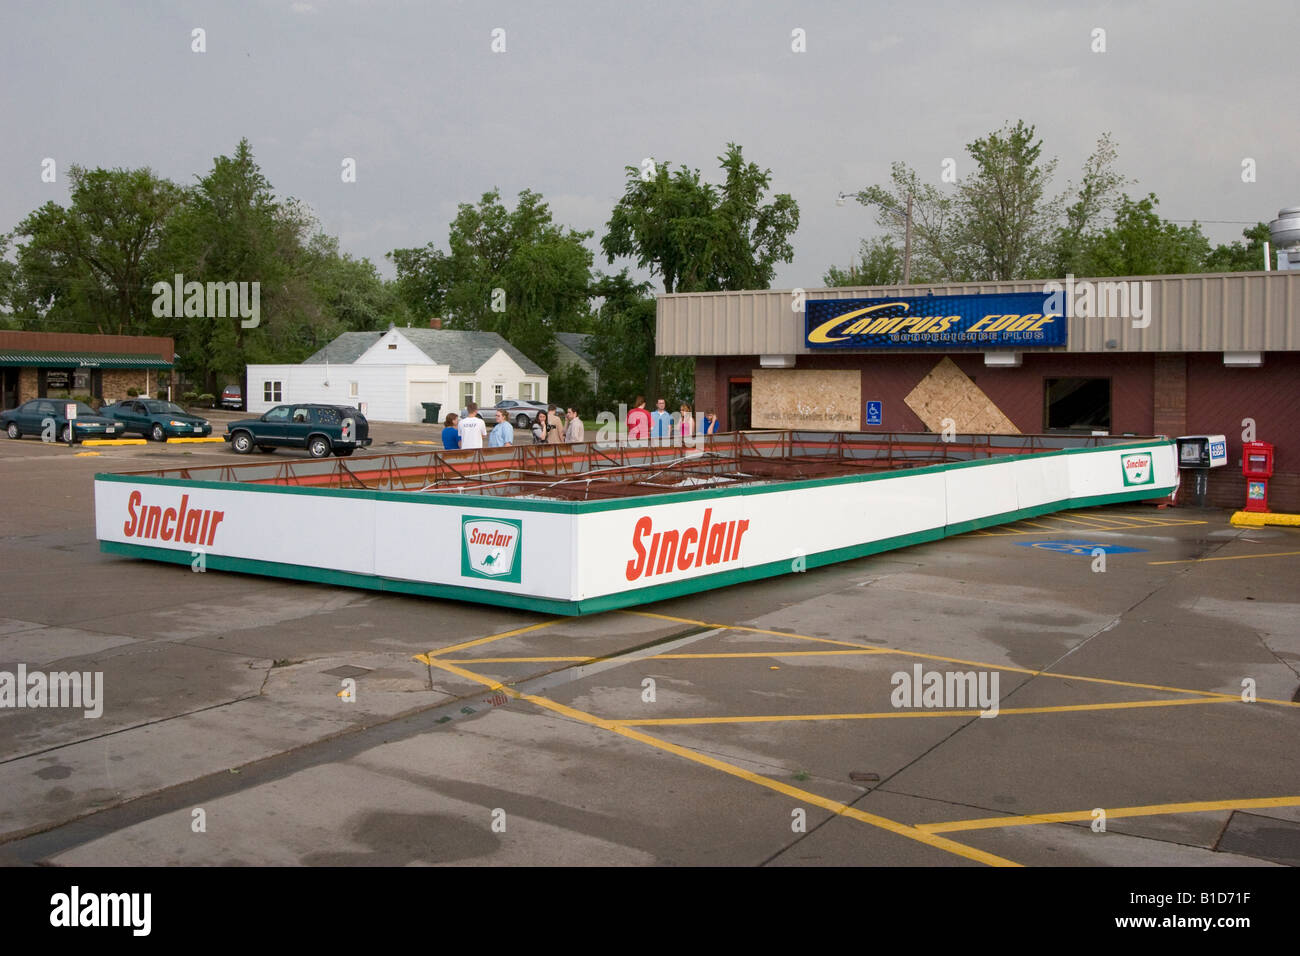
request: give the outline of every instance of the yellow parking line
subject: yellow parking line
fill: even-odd
[[[852,656],[894,653],[887,649],[864,649],[855,648],[842,650],[793,651],[779,650],[756,652],[682,653],[665,653],[642,658],[646,660],[699,660],[722,659],[764,659],[813,656]],[[594,662],[599,659],[586,656],[541,656],[537,657],[458,658],[453,662],[462,664],[579,662]]]
[[[1108,819],[1127,817],[1165,815],[1232,810],[1257,809],[1300,806],[1300,796],[1270,798],[1174,803],[1109,809],[1103,808]],[[915,825],[917,829],[930,833],[947,832],[1064,822],[1091,821],[1093,810],[977,819]]]
[[[617,724],[591,714],[540,696],[522,693],[498,682],[443,660],[430,658],[430,664],[504,693],[513,698],[527,701],[547,710],[645,744],[654,748],[709,767],[842,816],[857,820],[964,858],[994,866],[1021,866],[1011,860],[920,830],[915,827],[859,810],[842,803],[764,776],[696,751]]]
[[[534,624],[508,631],[432,650],[423,655],[414,655],[415,659],[427,664],[431,663],[430,658],[455,651],[488,643],[553,625],[564,618],[557,618],[552,620]]]
[[[1290,551],[1288,552],[1279,552],[1251,555],[1244,555],[1173,560],[1155,561],[1147,562],[1151,565],[1164,565],[1180,563],[1197,563],[1219,561],[1253,559],[1300,555],[1300,551]]]
[[[91,451],[89,452],[82,452],[74,453],[74,457],[100,456],[103,453],[96,451]]]
[[[658,619],[710,628],[741,630],[752,633],[786,637],[858,648],[864,648],[864,645],[851,642],[807,635],[794,634],[787,632],[735,625],[715,624],[709,624],[701,621],[644,611],[636,611],[626,610],[619,613]]]
[[[922,659],[969,665],[986,669],[1063,680],[1073,680],[1142,689],[1239,700],[1239,694],[1217,692],[1071,674],[1057,673],[979,661],[974,661],[893,648],[874,648],[842,641],[831,642],[855,647]],[[683,618],[667,618],[673,620],[708,628],[755,632],[811,641],[828,641],[829,639],[778,631],[772,631],[733,624],[715,623]],[[1272,699],[1258,698],[1257,702],[1300,708],[1300,702]],[[637,611],[626,611],[622,613],[662,618],[667,616]]]
[[[225,439],[220,436],[211,436],[207,437],[172,437],[167,439],[166,444],[189,443],[224,443]]]
[[[730,716],[630,719],[611,721],[620,726],[663,726],[752,723],[941,717],[978,717],[982,712],[977,709],[935,709],[931,710],[897,710],[885,712],[762,716]],[[999,709],[997,716],[1130,709],[1212,703],[1241,703],[1235,698],[1205,697],[1189,699],[1137,701]]]
[[[88,439],[80,441],[79,443],[86,446],[110,446],[133,445],[143,445],[147,444],[146,439],[141,438],[137,439]]]

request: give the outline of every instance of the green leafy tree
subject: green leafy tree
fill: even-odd
[[[744,161],[741,147],[731,142],[718,160],[725,177],[718,187],[702,181],[700,171],[681,166],[674,171],[670,162],[659,163],[646,176],[641,167],[628,166],[624,193],[613,210],[600,245],[610,264],[620,257],[630,258],[662,281],[664,293],[769,288],[777,263],[793,261],[792,237],[800,221],[797,203],[789,194],[781,193],[764,202],[771,180],[771,170]],[[659,357],[653,353],[653,317],[651,317],[644,376],[645,394],[657,394],[662,388]]]
[[[1021,120],[973,141],[965,148],[974,166],[971,174],[943,188],[923,181],[908,165],[895,161],[887,184],[870,186],[856,193],[857,200],[874,211],[876,222],[896,247],[904,246],[907,223],[906,211],[911,200],[912,251],[911,274],[914,282],[982,281],[1037,277],[1082,271],[1079,265],[1085,240],[1097,233],[1116,205],[1118,191],[1127,181],[1114,170],[1117,152],[1109,134],[1103,135],[1084,164],[1080,183],[1055,198],[1048,193],[1058,161],[1045,159],[1034,127]],[[835,276],[848,278],[841,269]]]
[[[147,334],[152,328],[150,281],[162,265],[160,251],[165,228],[184,198],[182,188],[147,169],[86,169],[75,164],[69,168],[70,204],[65,208],[51,201],[26,217],[13,232],[15,238],[28,240],[19,244],[9,297],[19,322],[26,327],[76,332]]]
[[[1123,276],[1180,274],[1200,271],[1209,256],[1211,246],[1198,225],[1182,226],[1160,218],[1155,209],[1159,202],[1154,193],[1135,201],[1124,195],[1119,203],[1113,225],[1087,240],[1083,249],[1080,274],[1091,276]]]
[[[973,176],[960,182],[957,239],[966,263],[965,275],[1002,281],[1045,274],[1054,227],[1059,212],[1057,202],[1047,198],[1047,192],[1058,161],[1042,159],[1042,140],[1035,140],[1035,127],[1022,121],[969,143],[966,149],[977,165]]]
[[[718,160],[726,176],[720,188],[701,181],[700,172],[683,166],[672,172],[670,161],[658,164],[647,179],[640,167],[628,166],[625,193],[614,208],[601,244],[610,264],[618,257],[628,257],[661,278],[665,292],[769,288],[777,262],[790,262],[794,256],[790,239],[798,225],[798,206],[789,194],[778,194],[766,205],[762,199],[770,186],[771,172],[744,161],[741,147],[732,143]]]
[[[888,186],[872,185],[858,192],[854,198],[873,211],[877,226],[883,230],[893,246],[902,249],[905,245],[907,226],[906,212],[910,197],[912,212],[911,278],[913,282],[957,281],[964,277],[960,242],[957,233],[958,212],[956,194],[921,181],[916,172],[901,162],[891,164]]]
[[[656,306],[648,282],[635,283],[624,269],[614,275],[599,275],[591,288],[592,295],[602,300],[593,319],[590,347],[599,382],[597,403],[601,408],[612,409],[623,403],[630,404],[636,394],[652,394],[654,390],[647,380],[647,371],[654,349]]]
[[[860,247],[860,264],[856,265],[851,261],[847,270],[832,265],[824,276],[823,281],[827,287],[888,285],[901,284],[903,275],[903,253],[889,238],[874,237],[869,240],[862,240]]]
[[[496,189],[485,193],[477,205],[462,203],[450,227],[447,253],[440,252],[432,243],[420,249],[396,249],[388,255],[397,267],[399,296],[413,313],[427,318],[436,314],[446,319],[448,327],[498,332],[542,367],[549,369],[555,364],[554,332],[578,329],[585,320],[592,254],[584,244],[593,234],[557,226],[541,195],[526,189],[521,192],[514,210],[506,209]]]
[[[245,328],[240,318],[172,318],[182,370],[212,393],[225,381],[241,381],[246,363],[293,361],[330,326],[331,320],[321,309],[303,272],[308,260],[304,248],[314,220],[295,200],[280,200],[255,161],[247,139],[241,140],[232,156],[217,156],[209,173],[198,180],[171,225],[165,250],[170,267],[156,277],[169,282],[173,271],[183,274],[185,281],[259,283],[259,325]]]
[[[1205,270],[1209,272],[1236,272],[1261,270],[1265,268],[1264,245],[1270,241],[1270,231],[1267,223],[1261,222],[1242,231],[1246,243],[1236,242],[1216,245],[1211,251],[1204,264]]]
[[[1065,206],[1063,222],[1057,229],[1052,256],[1051,275],[1080,274],[1084,249],[1087,242],[1100,231],[1113,216],[1120,198],[1120,190],[1132,182],[1116,171],[1117,149],[1108,133],[1101,136],[1094,151],[1085,162],[1080,185],[1068,187],[1067,193],[1073,191],[1073,201]]]

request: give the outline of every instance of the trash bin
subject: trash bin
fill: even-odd
[[[424,423],[436,424],[440,423],[440,417],[441,403],[431,402],[421,402],[425,412]]]

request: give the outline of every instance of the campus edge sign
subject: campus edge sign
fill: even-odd
[[[860,299],[822,299],[805,301],[805,343],[809,349],[880,349],[932,347],[955,348],[1032,347],[1065,346],[1067,339],[1067,318],[1061,297],[1047,293],[1020,293],[901,297]]]

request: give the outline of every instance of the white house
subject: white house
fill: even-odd
[[[359,406],[364,402],[366,418],[377,421],[420,422],[424,416],[423,402],[438,402],[443,414],[460,409],[472,400],[487,408],[503,398],[546,401],[548,374],[496,332],[391,327],[387,332],[346,332],[299,365],[248,365],[247,370],[247,410],[258,414],[284,402],[312,402]]]

